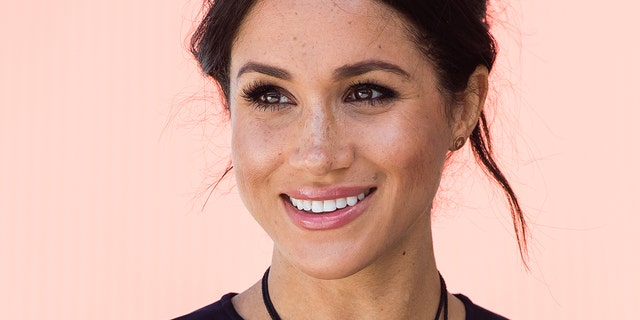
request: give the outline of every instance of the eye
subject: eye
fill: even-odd
[[[347,102],[368,102],[372,104],[388,99],[396,97],[396,93],[392,90],[376,84],[370,83],[358,83],[351,86],[344,100]]]
[[[354,100],[355,100],[376,99],[383,95],[378,91],[374,89],[370,88],[366,88],[362,87],[364,88],[358,88],[354,91],[353,96]]]
[[[262,93],[258,98],[260,102],[268,104],[274,104],[289,103],[291,102],[288,97],[276,91],[267,91],[269,92]]]
[[[242,90],[242,98],[253,105],[256,109],[265,110],[276,111],[291,105],[295,104],[285,90],[276,86],[258,82],[253,84]]]

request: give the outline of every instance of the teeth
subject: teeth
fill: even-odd
[[[323,202],[324,201],[311,201],[312,207],[312,212],[317,213],[323,212],[324,207]]]
[[[311,211],[312,205],[310,200],[303,200],[305,201],[299,200],[298,201],[303,201],[303,210],[307,211]]]
[[[356,196],[352,196],[344,198],[331,199],[325,200],[303,200],[289,197],[292,205],[300,210],[302,210],[315,213],[332,212],[338,209],[342,209],[348,206],[355,206],[359,201],[363,200],[366,196],[370,194],[371,190],[369,189],[361,193]]]
[[[334,200],[324,200],[323,203],[324,204],[323,209],[324,212],[331,212],[336,210],[337,208],[336,201]]]

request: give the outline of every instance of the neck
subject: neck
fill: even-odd
[[[426,227],[424,232],[417,233],[416,239],[410,239],[390,249],[373,263],[349,276],[338,279],[325,280],[314,278],[290,263],[275,248],[269,280],[270,296],[277,310],[283,318],[304,319],[312,315],[317,319],[430,319],[435,315],[440,299],[440,283],[434,257],[430,228]]]

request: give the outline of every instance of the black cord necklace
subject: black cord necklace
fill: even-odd
[[[268,268],[264,274],[262,278],[262,291],[263,301],[266,308],[272,320],[281,320],[281,319],[274,306],[271,300],[268,287],[268,280],[270,268]],[[446,284],[443,278],[439,272],[440,284],[440,296],[438,308],[434,320],[438,320],[442,312],[444,312],[444,320],[448,320],[448,302],[447,295]]]

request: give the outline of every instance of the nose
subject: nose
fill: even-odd
[[[352,164],[354,157],[354,153],[348,141],[344,135],[345,131],[342,126],[346,125],[337,120],[330,110],[322,110],[308,111],[293,134],[297,135],[297,145],[295,146],[290,158],[290,163],[294,168],[306,171],[314,175],[319,176],[324,175],[336,170],[348,168]]]

